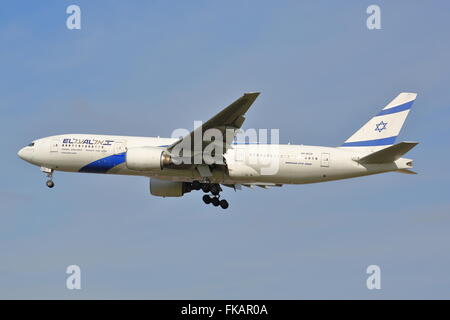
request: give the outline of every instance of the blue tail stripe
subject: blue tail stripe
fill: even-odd
[[[125,151],[124,153],[116,154],[103,158],[100,159],[88,164],[80,169],[79,172],[98,173],[105,173],[114,167],[125,162]]]
[[[401,105],[384,110],[383,110],[379,113],[376,115],[379,116],[389,114],[396,113],[410,109],[414,101],[414,100],[411,101]]]
[[[390,137],[379,139],[361,141],[349,142],[343,144],[342,147],[351,146],[374,146],[389,145],[394,144],[397,136],[394,136]]]

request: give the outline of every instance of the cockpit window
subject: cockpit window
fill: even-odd
[[[33,142],[28,145],[29,146],[31,147],[34,146],[34,142]]]

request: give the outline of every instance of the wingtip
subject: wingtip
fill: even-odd
[[[419,174],[415,171],[408,169],[398,169],[400,170],[396,170],[396,172],[404,174],[416,175]]]
[[[401,141],[408,144],[412,144],[417,145],[420,143],[417,141]]]

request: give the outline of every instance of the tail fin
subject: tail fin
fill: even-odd
[[[371,151],[378,150],[390,145],[393,145],[409,113],[411,107],[417,95],[416,93],[401,93],[376,115],[350,137],[344,143],[341,147],[363,147],[362,150],[366,149],[370,149]]]

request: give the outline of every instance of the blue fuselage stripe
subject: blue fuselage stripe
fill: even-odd
[[[100,173],[105,173],[114,167],[121,164],[125,162],[125,151],[124,153],[116,154],[103,158],[100,159],[90,163],[80,169],[79,172]]]
[[[361,141],[349,142],[343,144],[342,147],[361,146],[374,146],[389,145],[394,144],[395,140],[397,136],[393,136],[391,137],[390,137],[379,139]]]
[[[401,112],[410,109],[414,101],[414,100],[404,104],[381,111],[377,116],[385,115],[395,113]]]

